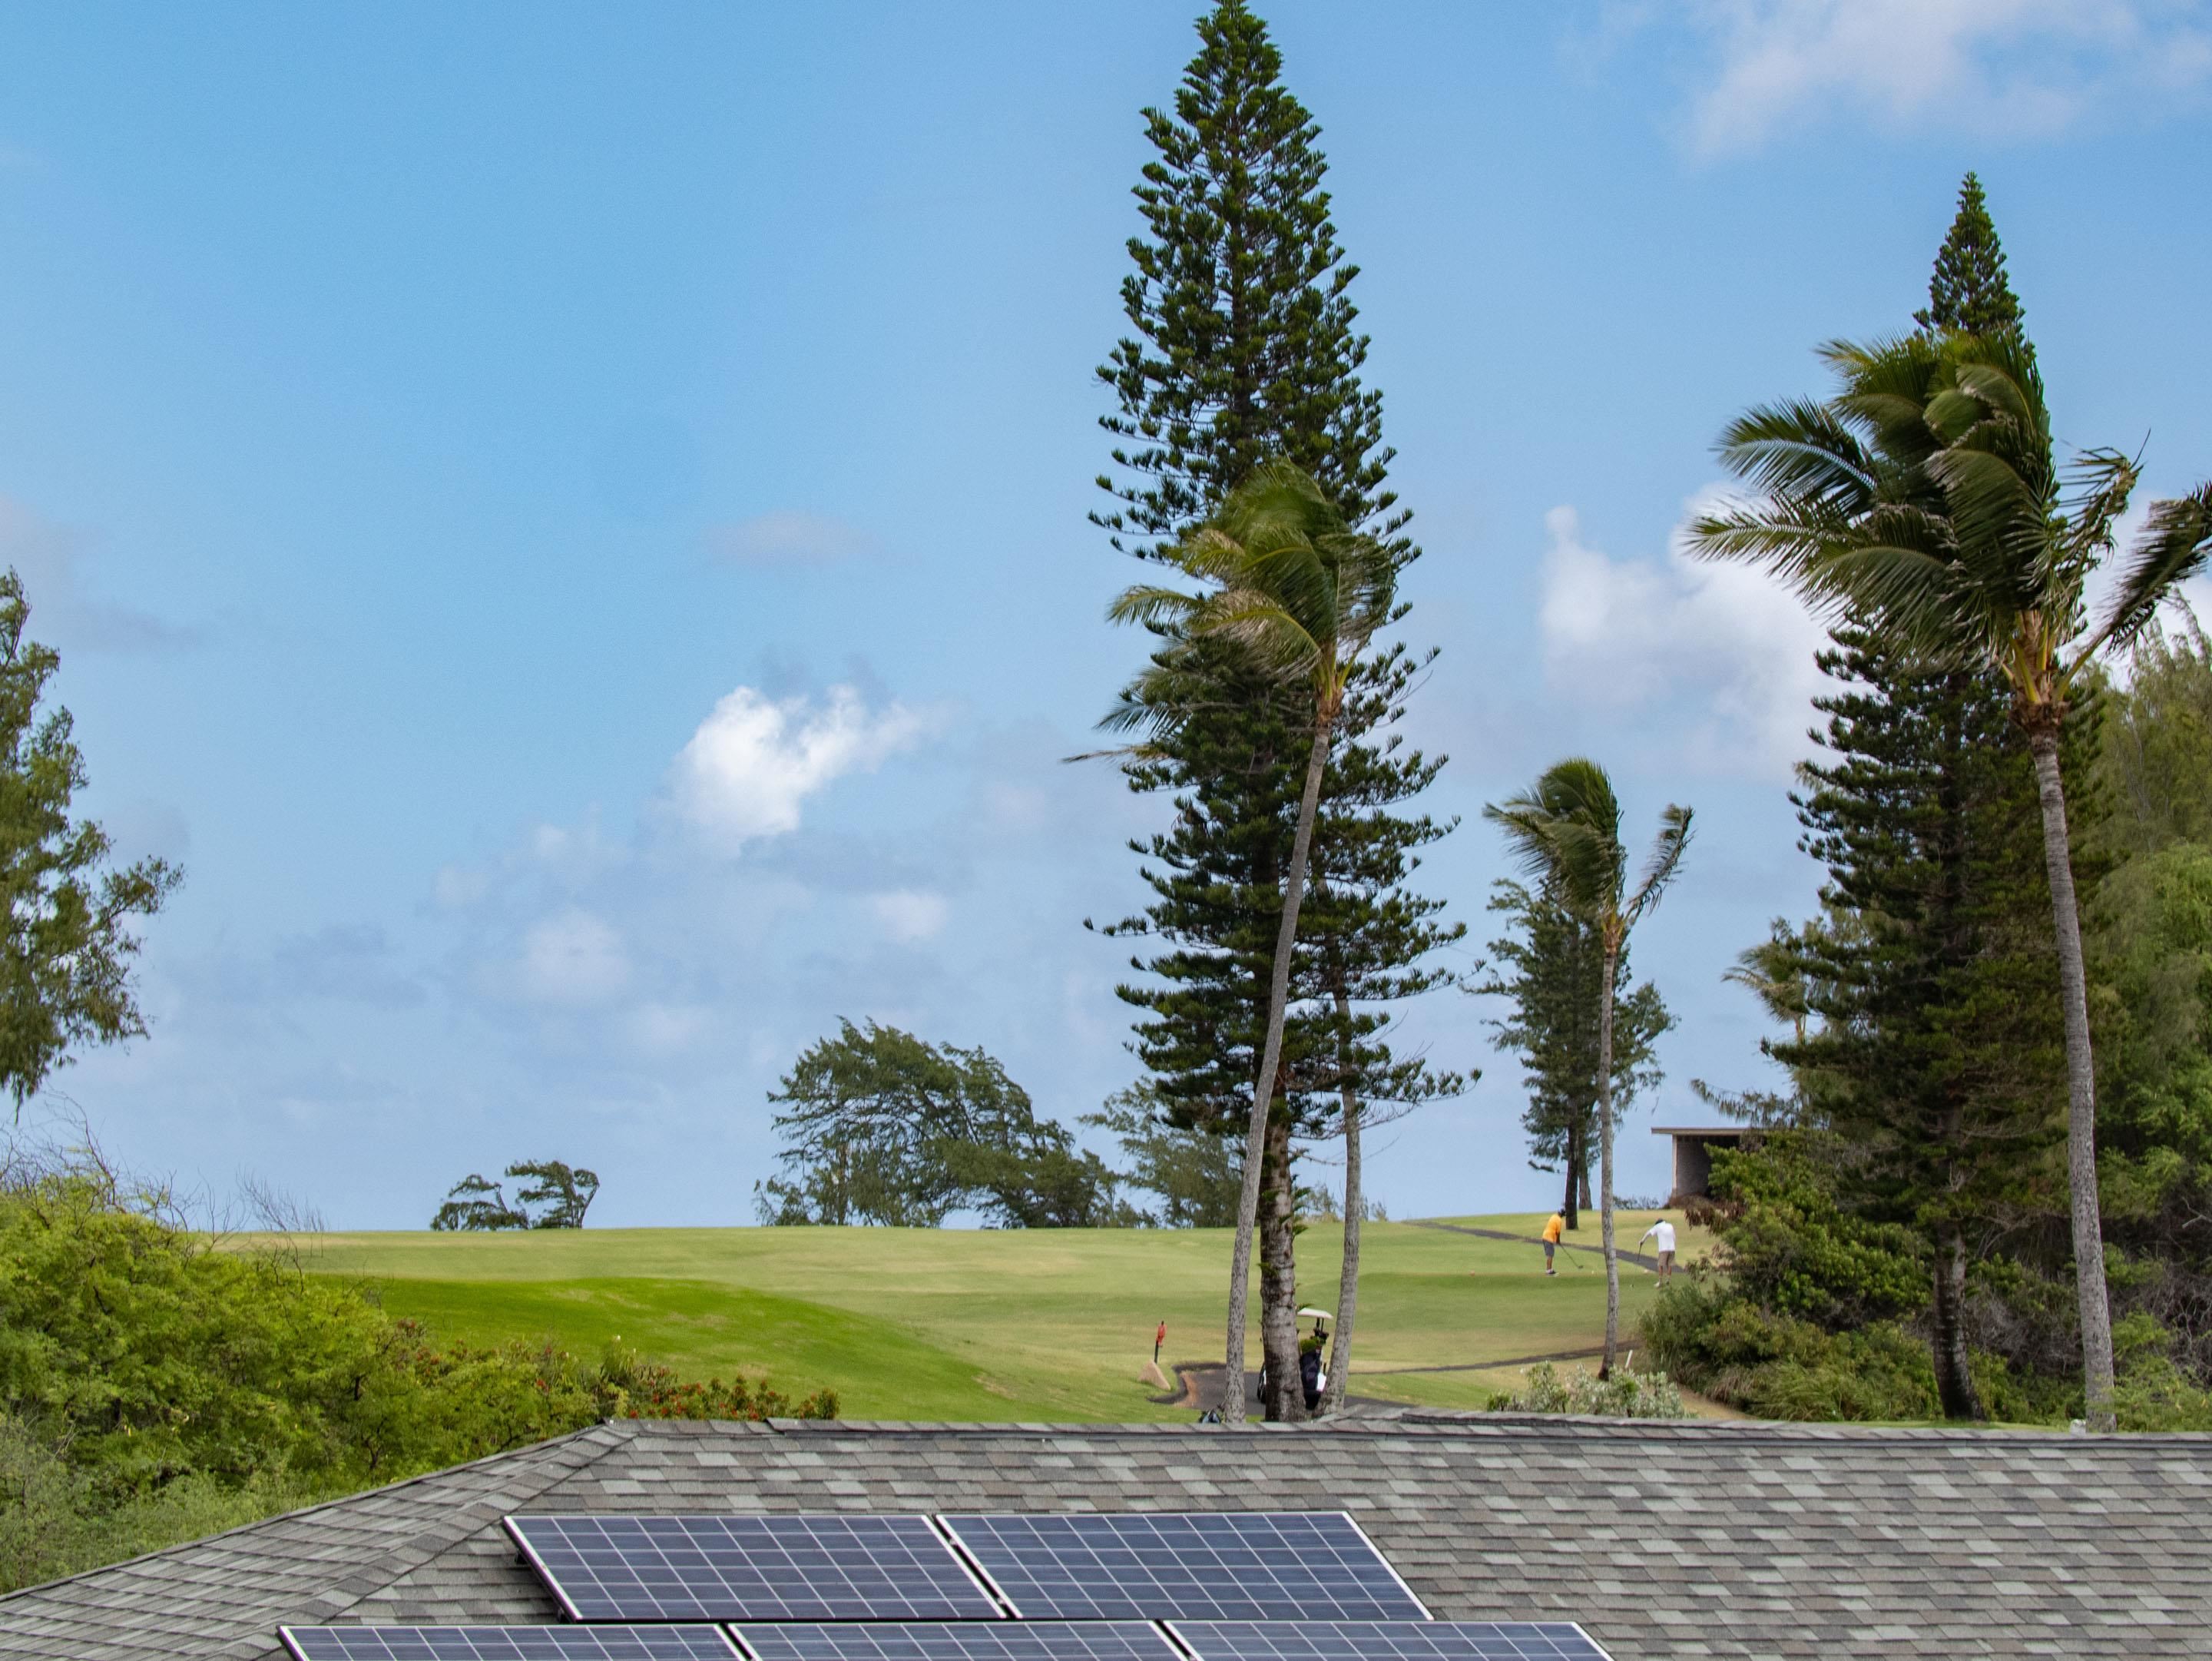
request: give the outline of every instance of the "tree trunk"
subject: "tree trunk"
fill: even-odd
[[[1267,1132],[1282,1050],[1291,960],[1306,867],[1329,744],[1328,722],[1317,723],[1301,801],[1271,977],[1267,1024],[1255,1083],[1233,1251],[1225,1342],[1226,1392],[1223,1418],[1232,1425],[1244,1420],[1244,1361],[1251,1254],[1260,1196]]]
[[[1578,1228],[1579,1209],[1587,1208],[1589,1202],[1585,1194],[1579,1193],[1587,1187],[1586,1165],[1587,1154],[1582,1126],[1571,1117],[1567,1129],[1565,1195],[1562,1210],[1565,1229],[1571,1231]]]
[[[1597,1110],[1600,1153],[1599,1201],[1602,1251],[1605,1263],[1607,1293],[1605,1337],[1600,1379],[1611,1378],[1618,1348],[1620,1290],[1614,1219],[1613,1135],[1611,1080],[1615,982],[1619,945],[1608,939],[1602,960],[1598,1043],[1598,1092]]]
[[[1324,1417],[1341,1410],[1346,1396],[1357,1305],[1363,1199],[1361,1185],[1360,1104],[1349,1064],[1350,1004],[1340,978],[1335,992],[1335,1009],[1339,1025],[1340,1076],[1346,1147],[1342,1262],[1334,1333],[1320,1414]]]
[[[1963,1232],[1955,1221],[1946,1220],[1937,1226],[1932,1310],[1932,1355],[1939,1401],[1947,1419],[1982,1421],[1985,1416],[1971,1375],[1965,1323],[1966,1256]]]
[[[2115,1430],[2113,1353],[2104,1262],[2095,1145],[2095,1114],[2093,1060],[2086,1000],[2086,978],[2058,751],[2058,733],[2055,727],[2031,731],[2029,739],[2036,769],[2060,974],[2069,1087],[2068,1164],[2088,1429],[2094,1433]]]
[[[1577,1182],[1580,1212],[1586,1213],[1595,1208],[1589,1177],[1589,1155],[1585,1129],[1577,1153]],[[1577,1226],[1576,1220],[1570,1218],[1569,1226]]]
[[[1261,1404],[1265,1418],[1278,1422],[1303,1421],[1305,1417],[1297,1335],[1295,1265],[1296,1209],[1289,1122],[1284,1114],[1271,1114],[1267,1135],[1268,1169],[1258,1233],[1263,1354],[1267,1369]]]

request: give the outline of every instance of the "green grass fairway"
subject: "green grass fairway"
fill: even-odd
[[[387,1307],[453,1339],[541,1338],[591,1354],[616,1336],[692,1377],[759,1375],[793,1394],[825,1386],[837,1390],[846,1417],[942,1420],[1121,1421],[1186,1417],[1185,1409],[1152,1405],[1139,1378],[1157,1321],[1169,1322],[1165,1361],[1218,1357],[1230,1238],[1225,1231],[970,1231],[728,1228],[582,1231],[505,1234],[361,1233],[321,1236],[309,1249],[315,1269],[373,1282]],[[1478,1406],[1516,1377],[1518,1358],[1589,1348],[1602,1339],[1603,1275],[1595,1258],[1563,1253],[1559,1275],[1546,1279],[1539,1248],[1403,1222],[1366,1226],[1355,1391],[1436,1406]],[[1340,1250],[1335,1225],[1316,1223],[1300,1237],[1301,1302],[1334,1307]],[[1656,1291],[1648,1274],[1623,1266],[1624,1333]],[[1453,1219],[1476,1226],[1533,1232],[1541,1218]],[[1631,1245],[1649,1216],[1621,1214],[1621,1244]],[[1595,1244],[1595,1219],[1570,1240]],[[1685,1256],[1703,1246],[1685,1230]]]

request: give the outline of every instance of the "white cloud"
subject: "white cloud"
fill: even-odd
[[[1692,560],[1676,534],[1662,559],[1616,560],[1583,543],[1576,510],[1559,506],[1545,516],[1551,542],[1544,558],[1540,624],[1547,685],[1579,703],[1621,709],[1656,705],[1688,761],[1715,771],[1784,773],[1806,754],[1810,700],[1822,681],[1813,658],[1826,637],[1800,602],[1775,581],[1749,567]]]
[[[871,904],[889,937],[900,944],[916,944],[939,933],[950,917],[950,907],[943,896],[915,891],[897,891],[876,896]]]
[[[1709,154],[1748,149],[1781,128],[1843,112],[1901,128],[1930,125],[2001,136],[2054,132],[2093,107],[2183,93],[2212,77],[2212,30],[2203,0],[1686,0],[1687,19],[1716,48],[1715,76],[1690,114],[1694,148]]]
[[[526,995],[538,1001],[569,1006],[603,1004],[620,994],[631,980],[631,965],[621,937],[611,926],[588,912],[571,910],[537,924],[525,938],[520,968],[521,987]]]
[[[677,809],[690,824],[732,853],[748,840],[787,833],[799,827],[802,802],[844,774],[872,770],[892,754],[918,740],[925,727],[921,717],[895,703],[872,715],[854,687],[832,687],[818,709],[803,697],[774,702],[750,687],[741,686],[720,700],[676,759],[672,790]]]
[[[711,527],[705,537],[710,551],[720,559],[739,564],[827,564],[874,551],[875,539],[860,529],[836,518],[787,509],[766,514],[739,522]]]

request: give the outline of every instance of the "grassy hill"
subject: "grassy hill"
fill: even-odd
[[[1229,1238],[1224,1231],[975,1231],[726,1228],[581,1231],[488,1235],[386,1232],[323,1235],[308,1249],[316,1270],[371,1281],[392,1312],[424,1320],[446,1339],[550,1338],[586,1354],[617,1337],[693,1377],[762,1372],[787,1391],[835,1388],[847,1416],[936,1420],[1182,1420],[1186,1409],[1153,1405],[1139,1377],[1158,1320],[1170,1326],[1164,1361],[1218,1357]],[[1418,1223],[1368,1225],[1354,1390],[1362,1394],[1437,1406],[1477,1406],[1517,1379],[1522,1359],[1590,1348],[1602,1341],[1603,1275],[1595,1256],[1565,1252],[1557,1278],[1542,1275],[1540,1249]],[[1301,1301],[1333,1308],[1340,1260],[1335,1226],[1324,1222],[1300,1238]],[[1655,1292],[1649,1275],[1623,1265],[1624,1334]],[[1534,1235],[1540,1217],[1445,1219],[1464,1226]],[[1621,1214],[1622,1244],[1632,1244],[1649,1214]],[[1703,1250],[1705,1237],[1684,1230],[1685,1256]],[[1596,1244],[1595,1218],[1570,1240]]]

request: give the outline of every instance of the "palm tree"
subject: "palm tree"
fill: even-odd
[[[2096,1175],[2094,1082],[2083,964],[2060,757],[2062,730],[2083,675],[2106,651],[2126,646],[2152,621],[2161,602],[2212,553],[2212,485],[2155,505],[2119,566],[2113,599],[2093,625],[2082,598],[2087,575],[2115,551],[2115,527],[2137,480],[2136,462],[2112,450],[2081,453],[2069,478],[2056,463],[2049,414],[2031,349],[2015,336],[1954,335],[1831,345],[1823,350],[1842,387],[1827,403],[1794,401],[1753,409],[1729,427],[1718,447],[1723,461],[1760,494],[1698,521],[1692,545],[1703,556],[1759,563],[1790,583],[1820,613],[1856,622],[1912,662],[1999,676],[2034,759],[2061,984],[2069,1089],[2069,1171],[2087,1415],[2092,1429],[2113,1428],[2113,1365]]]
[[[1357,1315],[1362,1215],[1366,1202],[1362,1188],[1361,1104],[1353,1066],[1353,1025],[1340,942],[1332,942],[1325,970],[1334,1014],[1341,1116],[1346,1145],[1341,1258],[1335,1327],[1318,1415],[1325,1417],[1342,1411],[1348,1390],[1348,1377]]]
[[[1606,1338],[1600,1378],[1610,1377],[1619,1342],[1619,1281],[1613,1214],[1613,1045],[1615,985],[1620,957],[1632,929],[1677,874],[1691,836],[1692,809],[1671,805],[1662,813],[1660,831],[1632,890],[1628,885],[1627,854],[1620,840],[1620,807],[1608,775],[1594,761],[1571,757],[1550,768],[1528,792],[1485,807],[1485,816],[1500,825],[1531,879],[1593,929],[1601,953],[1596,1076],[1600,1158],[1601,1229],[1607,1280]]]
[[[1393,613],[1395,563],[1383,543],[1351,530],[1340,512],[1310,476],[1287,462],[1264,464],[1177,547],[1176,562],[1186,574],[1208,586],[1197,593],[1154,585],[1133,586],[1112,605],[1112,619],[1149,626],[1167,639],[1101,726],[1163,737],[1223,693],[1216,653],[1225,647],[1270,697],[1291,689],[1311,715],[1311,737],[1271,970],[1267,1018],[1249,1127],[1231,1279],[1226,1339],[1226,1419],[1242,1421],[1248,1283],[1267,1129],[1279,1081],[1292,954],[1322,784],[1348,680],[1358,656]],[[1279,1382],[1285,1417],[1302,1417],[1292,1296],[1263,1332],[1272,1377]]]

